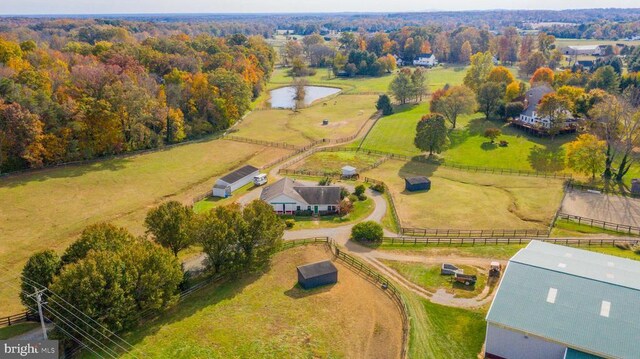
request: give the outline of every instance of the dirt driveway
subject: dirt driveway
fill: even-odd
[[[640,226],[640,199],[636,199],[628,197],[591,192],[572,189],[567,192],[561,207],[561,212],[563,213],[601,220],[619,224],[624,224],[634,226]]]

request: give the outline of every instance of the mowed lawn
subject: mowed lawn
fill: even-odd
[[[142,325],[139,331],[125,336],[126,340],[134,344],[134,353],[139,357],[154,358],[398,358],[401,346],[402,328],[400,313],[393,301],[377,286],[354,272],[340,261],[334,262],[339,272],[337,284],[305,291],[297,286],[296,266],[332,258],[332,254],[322,245],[308,245],[278,253],[266,273],[243,278],[201,290],[158,319]]]
[[[465,229],[546,229],[560,204],[562,197],[562,180],[501,175],[463,171],[417,162],[407,162],[392,160],[384,163],[379,167],[367,172],[366,176],[383,181],[390,187],[402,225],[406,227]],[[416,175],[422,175],[431,178],[431,191],[407,192],[404,188],[405,184],[403,178]]]
[[[312,171],[317,171],[331,173],[341,173],[341,168],[347,165],[355,167],[357,169],[361,169],[365,167],[370,166],[384,158],[380,156],[367,154],[361,151],[357,152],[346,151],[342,152],[317,152],[307,157],[303,160],[292,165],[289,169]]]
[[[259,166],[285,155],[290,151],[224,140],[208,140],[175,147],[167,150],[118,159],[106,160],[91,164],[63,167],[7,177],[0,179],[0,196],[2,203],[0,210],[0,262],[14,271],[19,272],[29,255],[37,251],[45,249],[64,250],[86,226],[103,221],[110,221],[128,228],[138,235],[144,233],[143,220],[148,210],[164,201],[174,199],[191,204],[191,198],[210,189],[218,176],[236,167],[247,163]],[[21,311],[16,288],[3,288],[0,292],[0,314],[13,314]]]
[[[240,124],[235,127],[238,131],[233,135],[261,140],[277,142],[283,142],[294,145],[304,145],[323,138],[336,139],[350,136],[356,134],[360,128],[376,112],[375,105],[378,96],[372,95],[340,95],[324,101],[321,100],[311,106],[295,112],[281,109],[271,109],[255,111],[248,115]],[[326,119],[330,121],[328,125],[321,124]]]

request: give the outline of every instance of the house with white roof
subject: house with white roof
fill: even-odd
[[[510,259],[486,318],[487,323],[485,349],[485,357],[492,359],[519,359],[640,358],[640,262],[628,259],[532,240],[527,246]]]
[[[565,55],[573,56],[580,55],[585,55],[598,56],[602,55],[602,45],[575,45],[573,46],[567,46],[562,48],[561,52]]]

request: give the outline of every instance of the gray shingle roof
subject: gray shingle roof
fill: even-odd
[[[220,180],[230,184],[235,182],[249,175],[254,172],[259,171],[259,169],[255,167],[250,165],[246,165],[228,174],[221,178],[220,179]]]
[[[536,111],[537,106],[541,100],[543,96],[549,93],[553,93],[554,91],[549,85],[545,84],[541,84],[531,88],[531,89],[526,92],[527,107],[525,109],[523,113],[525,115],[531,117],[533,116],[533,112]]]
[[[326,261],[322,261],[299,266],[297,268],[303,278],[307,279],[313,277],[321,276],[326,274],[331,273],[337,272],[337,269],[333,263],[328,260],[324,260]]]
[[[430,183],[430,181],[427,177],[423,176],[415,176],[413,177],[409,177],[405,178],[405,181],[410,184],[413,185],[417,184]]]
[[[302,203],[310,205],[338,205],[340,201],[340,187],[336,186],[306,186],[301,183],[295,182],[288,178],[284,178],[271,185],[264,188],[261,194],[260,199],[267,202],[281,195],[284,195]]]
[[[487,321],[496,325],[524,332],[566,345],[579,351],[605,357],[626,358],[640,358],[640,345],[637,340],[640,326],[640,262],[622,258],[536,241],[532,241],[526,248],[521,250],[511,259],[487,316]]]

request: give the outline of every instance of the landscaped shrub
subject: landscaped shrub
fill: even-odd
[[[295,214],[297,216],[312,216],[313,213],[312,210],[298,210],[300,211],[296,211]]]
[[[360,184],[355,187],[354,194],[357,196],[359,196],[365,192],[366,188],[364,185]]]
[[[371,189],[375,191],[380,193],[384,193],[385,192],[385,188],[383,184],[375,184],[371,186]]]
[[[351,212],[353,208],[353,202],[347,198],[346,198],[341,201],[339,205],[338,212],[340,216],[344,216]]]
[[[362,193],[363,194],[358,195],[358,199],[361,201],[363,201],[367,200],[368,196],[367,198],[366,194]]]
[[[372,221],[366,221],[356,224],[352,229],[351,236],[353,240],[364,242],[380,242],[383,237],[383,229],[381,225],[376,222]]]
[[[348,196],[349,196],[350,193],[349,192],[345,187],[341,187],[340,198],[341,200]]]
[[[348,200],[352,203],[354,203],[358,201],[358,196],[353,194],[352,194],[348,196]]]
[[[327,186],[331,185],[332,181],[333,180],[329,177],[323,177],[318,183],[318,185],[323,186]]]
[[[286,219],[285,221],[285,225],[287,229],[290,229],[294,227],[295,225],[295,220],[293,219]]]

